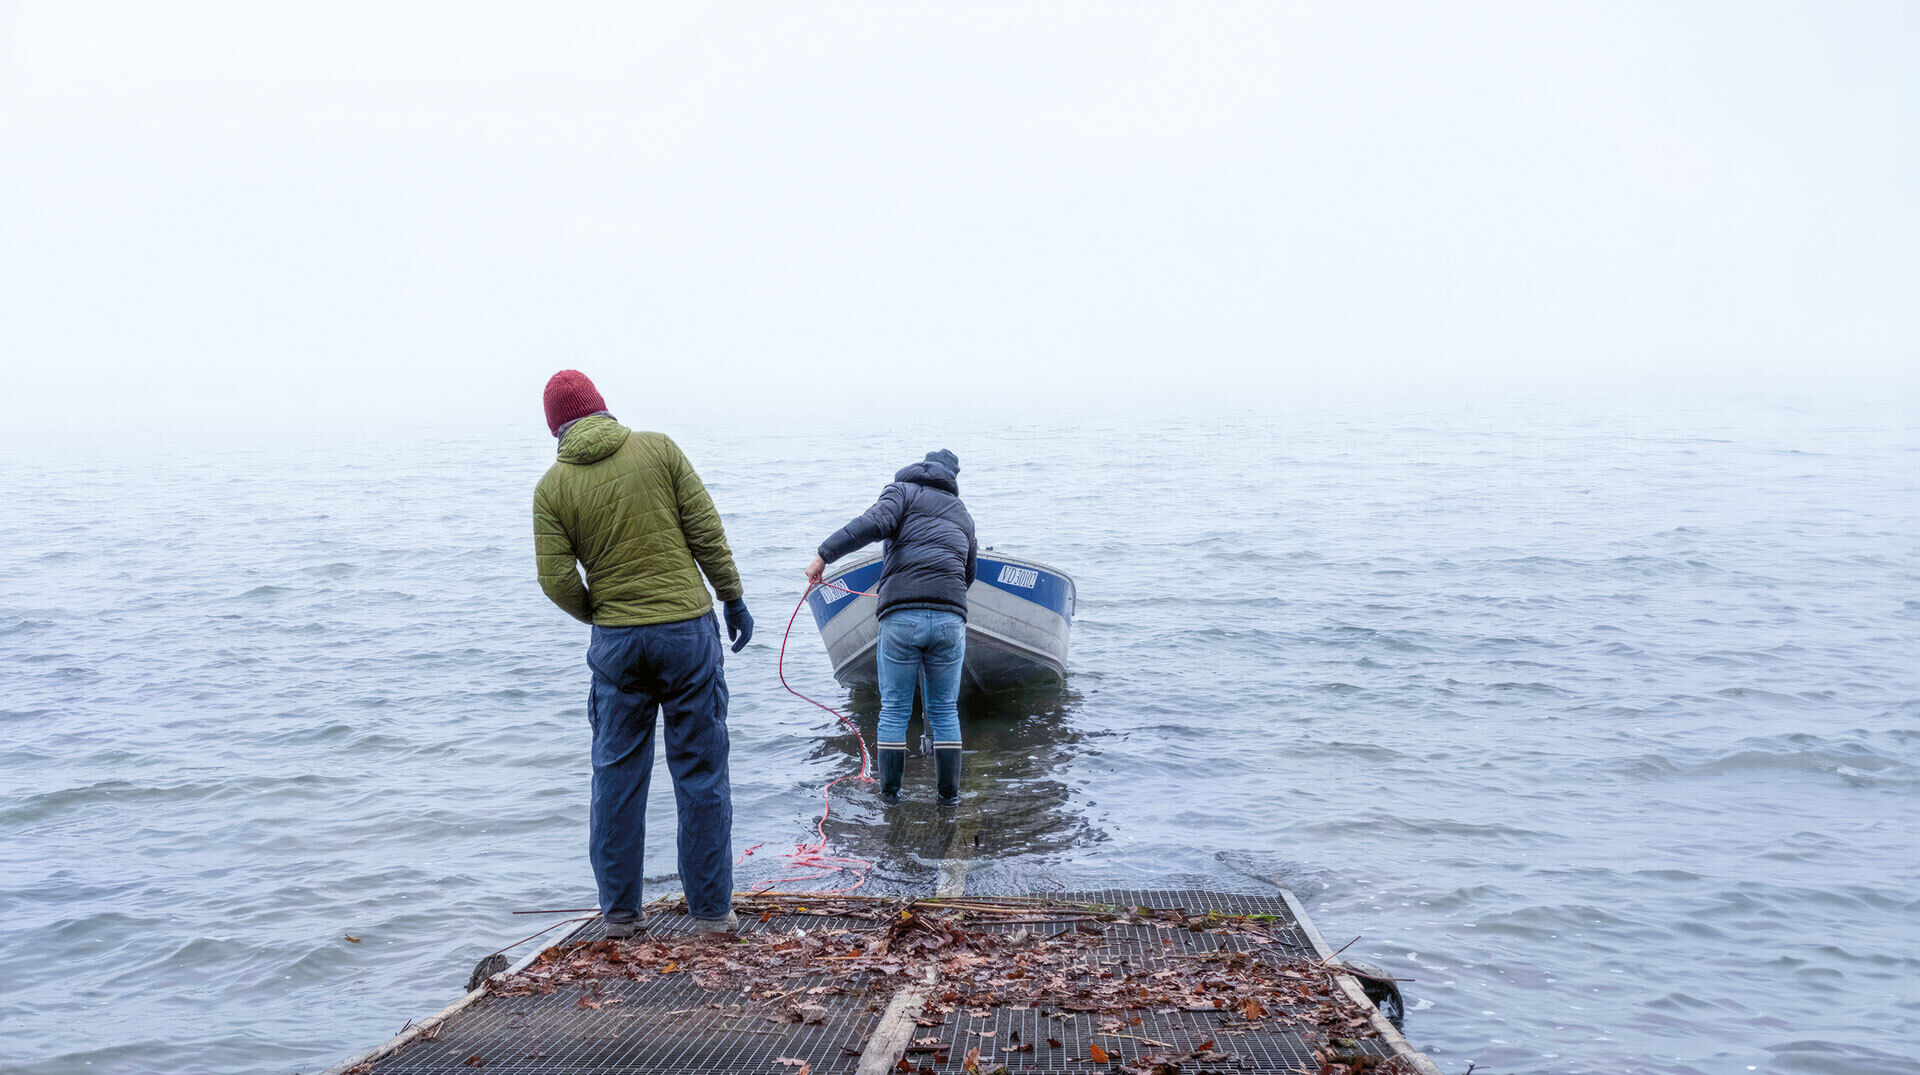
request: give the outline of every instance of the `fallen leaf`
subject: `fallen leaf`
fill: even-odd
[[[1096,1063],[1108,1063],[1110,1059],[1108,1054],[1101,1046],[1096,1043],[1089,1046],[1089,1058]]]
[[[671,974],[676,972],[679,968],[678,962],[670,962],[661,970],[660,974]]]
[[[970,1048],[963,1062],[963,1070],[971,1075],[979,1075],[979,1048]]]
[[[467,1057],[464,1062],[464,1066],[475,1067],[480,1067],[486,1065],[486,1060],[478,1054]]]
[[[1063,1044],[1059,1038],[1049,1037],[1047,1040],[1049,1046],[1053,1048],[1062,1048]]]
[[[783,1066],[798,1067],[799,1071],[795,1075],[810,1075],[811,1070],[809,1062],[803,1059],[786,1057],[774,1059],[775,1064]]]
[[[1243,1000],[1239,1006],[1242,1015],[1250,1021],[1264,1018],[1268,1013],[1266,1009],[1257,998],[1249,997]]]
[[[576,1003],[576,1007],[580,1009],[600,1009],[602,1006],[600,1002],[591,999],[585,996],[581,996]]]
[[[360,944],[362,939],[351,934],[343,934],[345,940],[352,943]]]

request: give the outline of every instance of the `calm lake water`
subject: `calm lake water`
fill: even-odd
[[[1551,409],[1353,423],[1334,416],[797,434],[673,428],[722,507],[760,628],[754,646],[730,659],[737,849],[767,842],[738,875],[741,887],[783,873],[776,852],[810,833],[823,785],[852,765],[852,741],[778,688],[774,658],[809,550],[927,447],[952,447],[983,542],[1059,565],[1080,581],[1069,685],[970,712],[971,891],[1040,891],[1117,884],[1296,891],[1334,943],[1410,979],[1408,1037],[1454,1072],[1914,1072],[1920,1047],[1920,469],[1914,434],[1843,415],[1776,410],[1604,419]],[[456,997],[477,957],[530,931],[510,910],[587,905],[584,629],[548,605],[533,582],[528,501],[552,444],[534,422],[456,436],[399,429],[347,444],[242,437],[216,448],[25,446],[0,462],[0,1068],[17,1073],[315,1072]],[[875,889],[932,885],[941,868],[858,790],[835,810],[834,846],[879,860]],[[648,843],[658,891],[672,891],[671,804],[662,768]],[[788,664],[795,681],[843,699],[804,616]]]

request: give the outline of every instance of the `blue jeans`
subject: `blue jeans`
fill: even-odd
[[[905,609],[890,612],[880,620],[877,653],[881,704],[876,742],[880,748],[905,748],[908,721],[917,683],[924,683],[924,714],[937,748],[962,746],[957,704],[965,649],[965,621],[959,613],[924,609]]]
[[[634,919],[640,911],[645,843],[645,813],[654,755],[656,713],[664,717],[666,755],[678,806],[678,873],[693,918],[719,919],[729,913],[732,884],[731,809],[726,718],[729,695],[724,676],[717,622],[711,613],[696,619],[636,627],[593,627],[588,654],[592,675],[588,709],[593,732],[589,849],[603,915],[614,922]]]

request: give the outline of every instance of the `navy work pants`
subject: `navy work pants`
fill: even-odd
[[[666,759],[673,780],[678,816],[678,860],[680,880],[693,918],[720,919],[729,912],[732,883],[731,810],[726,719],[728,698],[716,619],[709,613],[693,620],[633,627],[593,627],[587,659],[593,673],[588,708],[593,731],[589,850],[603,915],[611,921],[633,920],[641,910],[646,806],[653,762],[656,711],[664,718]]]

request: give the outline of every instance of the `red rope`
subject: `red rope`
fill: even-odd
[[[822,891],[822,895],[842,894],[853,891],[864,885],[874,865],[870,860],[828,854],[824,826],[831,812],[831,791],[838,784],[856,775],[862,783],[873,783],[870,773],[870,757],[863,735],[855,722],[839,711],[800,692],[789,683],[784,672],[784,660],[792,629],[799,612],[815,588],[826,587],[856,596],[878,596],[864,591],[854,591],[836,582],[809,584],[791,615],[781,644],[778,668],[781,684],[789,692],[833,716],[856,736],[860,746],[861,764],[858,774],[844,774],[830,782],[823,791],[823,812],[816,827],[818,842],[797,844],[794,851],[784,856],[795,867],[820,871],[815,873],[776,878],[754,886],[756,891],[765,891],[775,886],[793,882],[817,880],[843,873],[858,875],[850,886]],[[741,855],[742,860],[761,844]]]

